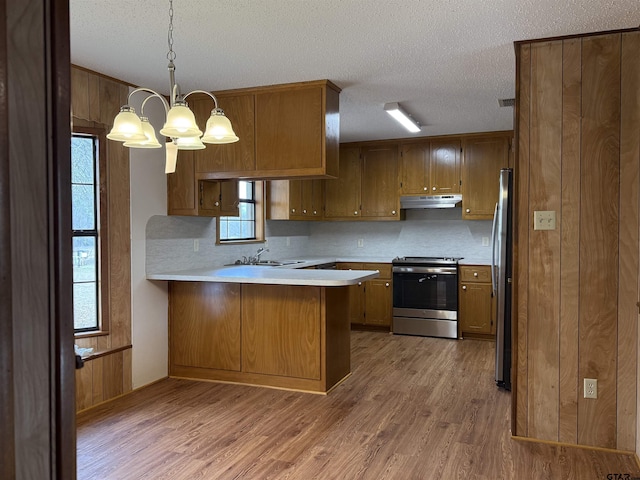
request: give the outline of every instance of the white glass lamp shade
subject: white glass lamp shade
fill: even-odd
[[[207,148],[201,141],[199,136],[195,136],[193,137],[184,137],[176,138],[175,141],[178,150],[199,150]]]
[[[141,117],[142,130],[145,135],[145,140],[138,140],[128,141],[124,143],[124,147],[139,148],[161,148],[162,146],[157,139],[154,128],[150,123],[147,117]]]
[[[144,134],[140,118],[135,114],[135,110],[126,105],[120,108],[120,113],[115,117],[113,126],[107,137],[109,139],[122,142],[135,141],[142,141],[147,139],[146,135]]]
[[[184,102],[179,102],[171,108],[167,114],[167,118],[163,127],[160,131],[160,134],[167,137],[176,138],[201,136],[202,132],[197,126],[193,112],[188,108]]]
[[[228,118],[224,114],[223,110],[218,108],[211,111],[211,115],[206,124],[205,133],[202,138],[202,142],[212,144],[223,144],[236,142],[240,139],[236,135]]]
[[[177,156],[178,150],[176,145],[171,141],[167,142],[165,147],[166,149],[166,153],[165,174],[175,173],[177,161]]]

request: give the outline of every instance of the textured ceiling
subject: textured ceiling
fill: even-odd
[[[418,136],[512,129],[513,108],[500,108],[496,99],[514,97],[515,70],[514,41],[640,26],[640,0],[174,0],[174,48],[177,80],[183,93],[194,89],[217,90],[322,79],[327,78],[343,89],[340,97],[341,141],[411,137],[382,110],[385,102],[400,102],[424,127]],[[70,0],[72,63],[136,84],[168,93],[167,52],[168,0]]]

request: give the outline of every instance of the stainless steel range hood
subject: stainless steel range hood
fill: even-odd
[[[401,196],[400,199],[401,209],[417,209],[440,208],[452,208],[458,206],[462,200],[462,194],[452,194],[450,195],[438,195],[416,196]]]

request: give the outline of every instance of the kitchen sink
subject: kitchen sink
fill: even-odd
[[[293,265],[302,263],[306,263],[303,261],[289,261],[267,260],[260,260],[257,262],[249,263],[245,263],[238,259],[235,263],[231,264],[227,264],[224,266],[238,266],[242,265],[257,266],[280,266]]]

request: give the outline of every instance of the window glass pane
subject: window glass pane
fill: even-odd
[[[73,282],[86,282],[90,281],[94,282],[97,280],[96,241],[96,237],[73,236]]]
[[[240,218],[244,220],[254,220],[255,212],[255,208],[254,204],[246,203],[240,203],[238,207],[239,207]]]
[[[83,329],[95,329],[98,327],[97,294],[96,282],[90,282],[86,283],[75,283],[73,286],[74,327],[76,330]]]
[[[236,219],[233,219],[233,217],[230,217],[228,223],[228,239],[238,239],[242,238],[241,233],[241,228],[240,221]]]
[[[94,169],[95,165],[94,150],[94,137],[72,136],[72,183],[93,184],[94,180]]]
[[[238,189],[238,193],[239,199],[250,200],[254,200],[253,191],[253,182],[243,181],[239,181]]]
[[[95,217],[95,191],[93,185],[72,185],[72,228],[75,230],[96,230]]]
[[[252,222],[247,221],[243,221],[241,222],[242,238],[255,238],[254,231],[254,223]]]

